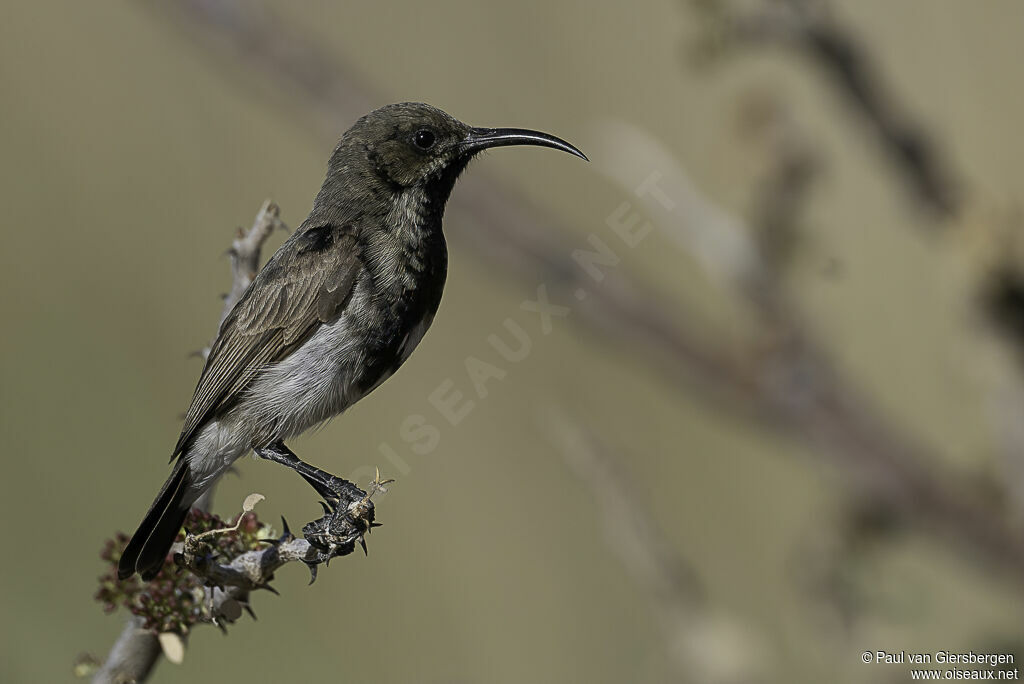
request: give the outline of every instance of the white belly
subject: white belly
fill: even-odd
[[[373,384],[361,390],[357,378],[366,364],[364,339],[357,326],[364,325],[350,312],[345,312],[332,323],[321,327],[300,347],[285,359],[263,370],[247,390],[236,406],[221,418],[203,426],[188,453],[194,485],[201,491],[238,458],[250,450],[253,444],[274,439],[288,439],[304,432],[341,413],[391,376],[397,366],[386,370]],[[403,339],[397,351],[398,366],[405,361],[422,339],[432,320],[432,315],[417,324]]]

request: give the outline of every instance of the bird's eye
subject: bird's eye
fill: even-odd
[[[422,150],[429,150],[435,144],[436,138],[435,134],[430,129],[421,129],[414,134],[413,141],[416,146]]]

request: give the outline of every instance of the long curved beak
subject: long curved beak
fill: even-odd
[[[579,149],[567,142],[557,137],[534,130],[511,128],[472,128],[462,143],[462,149],[465,153],[472,154],[490,148],[503,146],[522,145],[530,145],[546,147],[565,151],[586,161],[590,161]]]

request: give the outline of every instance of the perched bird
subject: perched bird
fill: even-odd
[[[554,136],[526,129],[470,127],[426,103],[404,103],[385,106],[360,118],[339,140],[329,161],[326,177],[308,217],[274,254],[223,321],[203,369],[171,459],[178,457],[172,472],[120,558],[118,573],[124,579],[138,571],[147,581],[157,574],[191,506],[236,459],[250,451],[283,463],[281,454],[290,454],[283,442],[341,413],[392,375],[419,343],[437,311],[446,277],[447,249],[441,226],[445,205],[456,180],[471,159],[486,148],[513,145],[535,145],[559,149],[587,159],[577,148]]]

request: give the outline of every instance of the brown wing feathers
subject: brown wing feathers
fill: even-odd
[[[265,366],[285,358],[323,323],[329,321],[342,309],[352,290],[359,271],[359,249],[351,228],[326,225],[298,231],[263,269],[225,320],[213,345],[186,416],[184,426],[172,458],[184,450],[202,424],[229,406]]]

